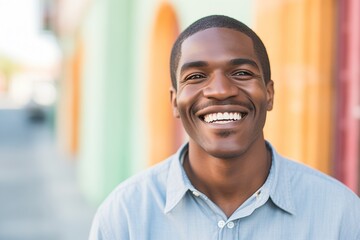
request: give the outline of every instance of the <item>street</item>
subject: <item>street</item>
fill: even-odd
[[[61,153],[56,147],[52,129],[49,123],[37,119],[30,121],[26,111],[22,109],[0,110],[0,240],[76,240],[87,239],[92,217],[95,209],[87,203],[79,191],[76,181],[76,161]]]

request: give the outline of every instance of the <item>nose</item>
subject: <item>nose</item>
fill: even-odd
[[[220,100],[223,100],[238,95],[238,89],[237,87],[232,80],[228,78],[225,74],[221,73],[216,73],[209,79],[209,83],[204,87],[203,91],[203,95],[208,98],[212,98]]]

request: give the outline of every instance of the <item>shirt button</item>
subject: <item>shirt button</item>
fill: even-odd
[[[229,222],[227,225],[228,228],[231,229],[235,226],[234,222]]]
[[[218,227],[221,228],[223,228],[225,225],[225,221],[221,220],[218,222]]]
[[[261,194],[261,190],[259,190],[256,194],[256,200],[259,200]]]
[[[196,191],[194,191],[192,192],[194,196],[199,197],[200,195],[200,193]]]

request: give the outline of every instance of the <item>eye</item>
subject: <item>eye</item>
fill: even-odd
[[[252,76],[252,73],[249,72],[244,70],[240,70],[242,71],[238,71],[233,74],[235,76]]]
[[[236,78],[244,80],[253,78],[254,74],[252,72],[244,70],[238,70],[240,71],[236,71],[231,75],[234,76]]]
[[[186,80],[193,80],[202,79],[206,77],[204,74],[194,73],[195,74],[191,74],[184,79]]]

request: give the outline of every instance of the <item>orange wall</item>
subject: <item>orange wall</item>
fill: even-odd
[[[70,148],[73,153],[75,153],[78,151],[79,127],[79,122],[80,100],[80,88],[81,76],[83,60],[83,51],[84,49],[82,39],[79,38],[76,43],[76,48],[73,56],[72,63],[72,77],[73,89],[71,99],[72,97],[72,103],[71,112],[72,110],[71,118],[72,130],[70,140]]]
[[[334,1],[314,0],[288,1],[284,0],[274,1],[258,0],[256,10],[256,30],[265,43],[269,54],[272,71],[272,78],[275,83],[275,99],[274,110],[269,115],[265,130],[266,137],[273,143],[280,153],[305,163],[322,171],[328,173],[332,172],[331,158],[332,154],[332,143],[333,87],[332,70],[334,58],[334,52],[335,16],[334,11],[335,5]]]
[[[78,37],[71,47],[71,51],[65,53],[63,65],[63,75],[59,86],[60,96],[58,106],[58,132],[60,145],[65,151],[72,154],[76,154],[78,149],[78,130],[80,105],[79,104],[80,85],[83,56],[83,42]]]
[[[179,32],[177,18],[173,9],[168,3],[162,3],[157,13],[153,32],[151,38],[149,64],[149,68],[150,76],[147,84],[148,88],[148,112],[147,112],[149,132],[149,154],[150,164],[153,164],[162,160],[174,153],[179,145],[179,132],[177,131],[179,123],[173,118],[170,102],[170,96],[169,92],[171,84],[169,68],[169,58],[172,45],[176,38]]]

